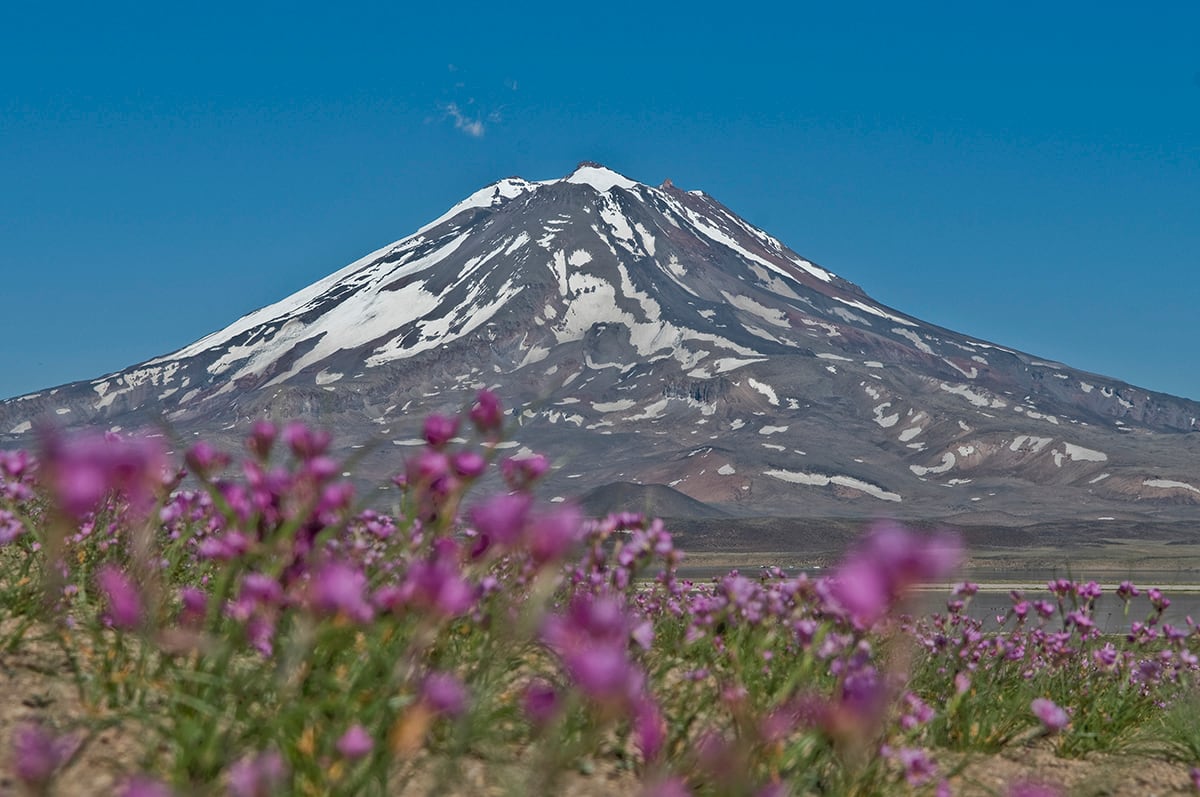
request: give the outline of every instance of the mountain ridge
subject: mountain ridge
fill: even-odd
[[[0,402],[0,445],[23,444],[38,417],[129,428],[164,420],[184,434],[225,434],[254,417],[304,416],[336,428],[348,448],[373,440],[393,456],[376,455],[367,469],[382,478],[409,446],[421,413],[456,408],[480,387],[498,387],[513,408],[513,452],[544,449],[563,462],[547,488],[567,496],[621,481],[665,484],[699,501],[740,512],[958,516],[971,511],[1099,518],[1192,517],[1200,498],[1196,469],[1200,453],[1200,405],[948,330],[874,301],[862,288],[796,253],[705,193],[640,183],[586,161],[565,177],[535,182],[512,176],[483,187],[420,229],[176,351],[102,377]]]

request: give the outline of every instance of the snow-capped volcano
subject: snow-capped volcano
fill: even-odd
[[[396,470],[424,412],[458,408],[481,386],[496,386],[514,409],[513,450],[547,449],[564,465],[549,485],[566,496],[617,480],[666,484],[697,499],[747,512],[854,515],[882,511],[928,517],[991,516],[998,522],[1019,522],[1027,513],[1080,519],[1194,511],[1199,495],[1200,404],[1150,392],[939,328],[873,301],[862,289],[802,257],[702,192],[638,183],[598,164],[584,163],[565,178],[536,182],[514,177],[484,187],[414,233],[176,352],[121,372],[0,403],[0,434],[18,443],[41,414],[62,422],[133,426],[164,418],[172,429],[213,433],[259,415],[312,417],[333,427],[346,446],[383,442],[365,461],[381,476]]]
[[[755,293],[777,294],[805,306],[797,289],[824,297],[825,312],[839,305],[890,316],[865,302],[860,290],[800,257],[704,195],[641,185],[601,166],[583,165],[566,178],[536,183],[510,177],[477,192],[416,233],[383,248],[303,290],[181,350],[145,364],[152,368],[195,359],[205,360],[206,381],[220,379],[226,392],[247,380],[283,384],[313,366],[343,359],[340,353],[353,352],[353,367],[372,369],[415,357],[511,319],[527,322],[528,294],[536,294],[542,308],[526,341],[523,363],[534,362],[556,345],[578,341],[597,323],[625,324],[638,360],[673,357],[697,374],[722,372],[780,349],[780,339],[762,327],[780,326],[781,312],[753,300]]]

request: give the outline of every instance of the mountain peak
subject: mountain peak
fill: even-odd
[[[1200,404],[1145,391],[935,326],[874,301],[865,291],[805,259],[710,196],[673,187],[653,188],[590,161],[566,176],[536,182],[513,176],[482,187],[425,227],[177,351],[111,375],[0,403],[0,445],[29,439],[38,417],[130,427],[165,419],[177,430],[223,433],[248,417],[303,417],[338,427],[348,442],[386,441],[369,459],[368,477],[384,480],[408,445],[422,445],[419,416],[459,408],[485,386],[500,386],[513,410],[511,448],[567,450],[562,496],[620,481],[663,484],[699,500],[727,504],[742,513],[826,516],[868,515],[877,502],[912,517],[985,517],[1019,525],[1042,510],[1047,518],[1153,520],[1167,515],[1193,520],[1200,495],[1194,467],[1200,455],[1200,432]]]
[[[638,183],[598,163],[590,161],[582,161],[576,168],[565,180],[569,183],[589,185],[600,193],[606,192],[615,187],[625,189],[633,189]]]

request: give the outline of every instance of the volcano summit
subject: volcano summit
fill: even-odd
[[[220,436],[244,429],[249,419],[303,417],[334,429],[345,450],[362,449],[359,472],[381,479],[400,470],[426,412],[458,409],[481,387],[495,387],[512,411],[510,454],[545,449],[559,467],[545,486],[552,496],[571,496],[618,483],[659,484],[726,513],[820,517],[900,516],[1007,525],[1053,520],[1154,522],[1200,517],[1200,405],[939,328],[872,300],[861,288],[800,256],[702,192],[641,184],[597,164],[585,163],[565,178],[539,182],[510,177],[477,191],[420,230],[182,349],[114,374],[0,402],[0,444],[23,446],[41,416],[66,424],[135,428],[164,422],[172,434]]]

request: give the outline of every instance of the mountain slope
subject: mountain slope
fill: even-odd
[[[512,451],[548,450],[562,466],[546,489],[569,496],[612,482],[660,483],[731,512],[858,516],[878,513],[1021,524],[1035,519],[1194,518],[1200,494],[1200,405],[1074,369],[937,327],[873,301],[861,288],[806,260],[701,192],[643,185],[595,164],[583,164],[566,178],[537,182],[511,177],[480,190],[420,230],[176,352],[121,372],[0,403],[0,443],[23,444],[38,417],[129,428],[164,420],[176,433],[221,435],[251,418],[304,416],[331,425],[346,446],[366,446],[362,468],[375,479],[397,471],[425,412],[460,407],[479,387],[496,386],[514,411]]]

